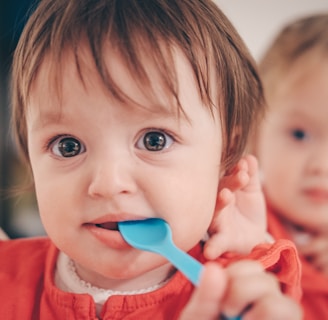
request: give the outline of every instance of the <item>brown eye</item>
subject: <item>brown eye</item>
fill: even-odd
[[[171,147],[176,141],[176,140],[173,136],[162,129],[152,129],[152,128],[143,133],[137,141],[135,145],[137,149],[144,150],[152,152],[160,152]]]
[[[147,150],[152,151],[158,151],[164,149],[166,145],[166,138],[164,134],[160,132],[149,132],[144,136],[143,141],[144,145]]]
[[[62,157],[73,157],[80,154],[80,153],[84,152],[84,149],[82,145],[79,140],[76,139],[71,137],[65,137],[57,141],[53,146],[52,150],[55,155]]]

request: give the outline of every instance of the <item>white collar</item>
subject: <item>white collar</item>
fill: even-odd
[[[110,290],[93,286],[91,283],[85,281],[78,276],[74,262],[63,252],[59,252],[57,260],[55,276],[55,283],[58,288],[64,291],[73,293],[84,294],[90,294],[96,303],[97,315],[100,311],[102,306],[109,297],[115,295],[133,295],[146,293],[154,291],[160,288],[166,284],[169,279],[167,279],[156,285],[143,289],[136,290],[132,291],[118,291]]]

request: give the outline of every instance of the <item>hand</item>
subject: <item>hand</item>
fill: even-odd
[[[264,271],[259,263],[254,261],[241,261],[230,265],[227,269],[222,269],[219,265],[210,262],[205,265],[199,286],[195,290],[190,300],[180,316],[179,320],[188,320],[195,319],[210,320],[219,319],[220,315],[223,314],[228,317],[235,317],[241,314],[243,320],[273,319],[280,320],[287,320],[291,319],[295,320],[302,319],[302,314],[301,307],[289,297],[281,293],[278,281],[273,275]]]
[[[7,235],[2,229],[1,227],[0,230],[0,240],[8,240],[9,239]]]
[[[248,155],[241,159],[233,169],[226,175],[220,181],[216,212],[210,227],[208,231],[210,238],[205,245],[204,252],[205,257],[209,259],[214,259],[223,253],[228,251],[232,251],[240,253],[249,253],[253,247],[259,243],[264,242],[268,239],[266,220],[266,206],[264,196],[261,185],[257,161],[254,156]]]
[[[328,234],[315,235],[310,237],[306,243],[299,243],[295,241],[298,251],[318,270],[328,276]]]

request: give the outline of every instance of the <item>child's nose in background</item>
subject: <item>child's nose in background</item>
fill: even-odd
[[[317,147],[311,154],[312,155],[308,158],[308,162],[307,166],[308,170],[311,174],[320,175],[324,175],[328,177],[328,144],[324,145],[323,143],[322,145]]]

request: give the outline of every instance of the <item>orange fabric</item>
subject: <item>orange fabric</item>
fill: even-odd
[[[303,291],[303,294],[301,302],[304,310],[304,320],[309,320],[328,319],[328,277],[318,271],[301,256],[300,259],[302,266],[302,272],[301,283]],[[291,240],[291,238],[286,231],[278,215],[273,213],[272,209],[268,209],[268,221],[269,231],[274,238],[279,239],[287,239]]]
[[[0,241],[0,311],[2,319],[11,320],[40,319],[44,320],[89,319],[96,319],[94,301],[88,294],[76,294],[64,292],[55,287],[53,278],[55,265],[58,251],[48,238],[39,238],[37,239],[25,239],[5,241]],[[113,296],[108,299],[103,307],[101,314],[101,319],[153,319],[159,320],[170,319],[177,319],[179,314],[191,295],[193,288],[191,284],[180,272],[176,272],[172,279],[163,287],[151,293],[127,296]],[[272,245],[265,244],[257,246],[248,257],[243,257],[229,254],[217,260],[220,264],[225,265],[242,258],[250,258],[258,260],[267,268],[278,275],[286,292],[295,298],[299,298],[299,264],[294,246],[289,241],[279,241]],[[201,245],[197,245],[190,253],[202,262],[205,262],[202,252]]]

